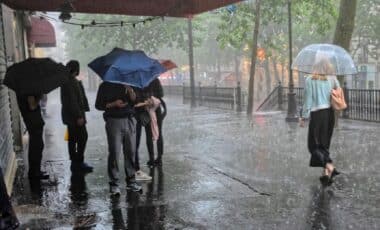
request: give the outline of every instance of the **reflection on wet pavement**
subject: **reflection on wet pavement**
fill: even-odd
[[[306,130],[285,122],[285,113],[260,113],[248,119],[245,114],[201,107],[191,110],[188,105],[182,105],[180,99],[168,98],[169,115],[164,121],[165,152],[163,166],[151,169],[143,166],[143,171],[153,177],[152,181],[143,183],[143,193],[130,193],[121,185],[121,197],[110,197],[106,164],[107,158],[107,146],[102,115],[93,109],[88,115],[89,140],[85,158],[96,170],[91,174],[71,174],[66,144],[63,140],[64,127],[60,119],[60,105],[57,95],[52,94],[49,100],[45,131],[44,167],[52,177],[49,182],[30,184],[25,177],[25,167],[19,168],[13,199],[24,229],[220,229],[380,229],[380,177],[377,171],[380,167],[378,137],[380,133],[379,124],[342,120],[334,135],[331,150],[337,167],[343,172],[331,187],[323,188],[319,183],[320,170],[308,167],[309,155],[306,148]],[[141,163],[146,163],[148,156],[146,147],[142,144]]]

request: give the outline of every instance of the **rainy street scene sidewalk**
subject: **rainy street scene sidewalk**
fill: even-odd
[[[183,230],[375,230],[380,229],[380,55],[380,0],[325,0],[321,1],[277,0],[54,0],[2,0],[0,4],[0,230]]]
[[[88,126],[89,139],[85,156],[86,161],[94,166],[94,172],[81,176],[71,175],[67,144],[63,139],[65,126],[61,125],[59,92],[54,91],[48,100],[44,140],[43,167],[52,177],[38,188],[31,188],[21,165],[18,169],[12,200],[21,223],[21,229],[210,229],[380,229],[380,209],[379,205],[380,177],[378,171],[380,167],[378,138],[380,134],[379,124],[341,119],[334,133],[331,150],[333,160],[342,174],[337,176],[332,186],[324,187],[319,183],[320,169],[308,167],[310,156],[306,147],[307,128],[301,128],[295,123],[285,123],[286,113],[280,112],[255,113],[251,118],[239,112],[203,107],[190,108],[189,104],[183,104],[180,97],[167,96],[168,114],[164,121],[163,131],[165,147],[162,166],[149,169],[145,165],[148,155],[145,145],[141,145],[140,156],[144,171],[153,177],[152,181],[142,183],[143,193],[126,192],[125,186],[121,186],[121,197],[110,197],[107,170],[107,144],[102,113],[93,109],[95,93],[89,93],[91,111],[88,115]],[[25,161],[19,158],[19,164]]]

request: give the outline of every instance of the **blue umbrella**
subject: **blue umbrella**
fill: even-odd
[[[103,56],[97,58],[88,64],[89,67],[98,74],[100,78],[104,81],[119,83],[128,85],[140,88],[144,88],[148,86],[151,82],[166,70],[158,61],[149,57],[142,51],[134,50],[135,51],[126,50],[118,48],[114,48],[111,52]]]

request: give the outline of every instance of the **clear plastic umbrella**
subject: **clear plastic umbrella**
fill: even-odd
[[[295,59],[292,65],[292,69],[301,72],[315,74],[340,75],[352,75],[357,73],[357,70],[353,61],[350,55],[346,50],[339,46],[330,44],[313,44],[305,47],[301,50]],[[326,66],[326,62],[329,67],[325,68]],[[325,66],[323,69],[321,66]]]

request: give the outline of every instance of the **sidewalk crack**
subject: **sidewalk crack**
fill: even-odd
[[[217,168],[205,162],[201,161],[199,160],[201,159],[191,156],[184,156],[190,159],[195,160],[201,162],[216,172],[225,176],[233,180],[242,184],[248,188],[252,191],[260,195],[267,196],[271,196],[274,195],[266,192],[264,192],[260,191],[252,186],[248,183],[240,179],[225,172],[220,169]]]

